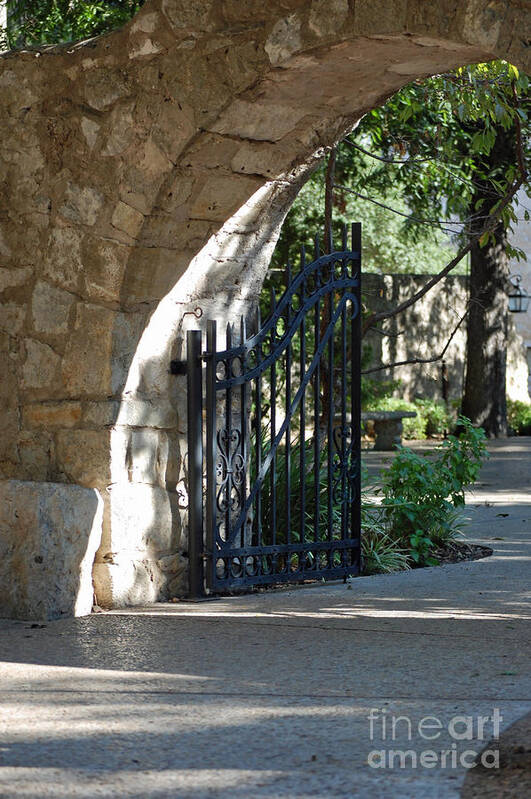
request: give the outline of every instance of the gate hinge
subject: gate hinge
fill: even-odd
[[[187,362],[182,360],[172,360],[170,363],[170,373],[173,375],[187,375]]]

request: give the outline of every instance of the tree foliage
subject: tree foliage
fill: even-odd
[[[520,167],[514,150],[509,150],[494,170],[489,158],[499,130],[510,131],[515,140],[517,123],[521,131],[523,157],[529,159],[529,79],[509,63],[498,61],[464,67],[451,73],[413,82],[392,96],[384,105],[369,112],[354,132],[337,146],[334,221],[336,232],[344,219],[363,219],[364,225],[365,269],[378,271],[436,273],[449,257],[449,234],[455,243],[462,243],[484,220],[488,209],[496,211],[496,205],[514,181]],[[275,265],[296,254],[293,242],[307,241],[322,225],[324,202],[324,172],[323,168],[316,172],[301,192],[287,218],[275,256]],[[507,229],[519,218],[529,219],[529,210],[519,208],[516,200],[503,211],[503,224]],[[523,257],[523,253],[509,246],[508,255]],[[483,198],[477,198],[478,188],[482,190]]]
[[[12,49],[19,47],[72,41],[92,37],[106,32],[127,22],[143,4],[145,0],[7,0],[3,0],[2,5],[7,5],[8,15],[8,23],[7,30],[3,31],[3,46]]]
[[[383,206],[387,200],[385,194],[375,188],[371,198],[383,204],[378,205],[342,190],[336,189],[333,218],[334,240],[339,245],[343,225],[355,220],[363,220],[364,272],[393,273],[399,272],[417,274],[437,272],[451,257],[453,250],[450,238],[441,231],[427,226],[414,240],[404,229],[403,218],[386,210]],[[320,166],[303,187],[285,221],[272,262],[273,269],[282,269],[289,258],[296,263],[300,244],[311,242],[316,234],[322,234],[325,202],[325,166]],[[352,187],[359,185],[354,173],[356,168],[350,147],[343,143],[338,146],[336,169],[336,182]],[[404,199],[398,198],[393,205],[402,213],[409,214],[408,208]],[[371,166],[369,158],[363,156],[360,160],[360,172],[368,173]]]
[[[405,200],[412,214],[403,225],[413,238],[418,237],[426,223],[433,224],[433,220],[448,220],[451,226],[460,229],[460,239],[467,239],[481,224],[489,197],[495,201],[490,204],[493,210],[522,170],[531,155],[529,130],[529,79],[506,61],[496,61],[459,68],[454,72],[409,84],[396,94],[383,106],[368,113],[355,133],[356,144],[367,144],[373,153],[384,159],[368,172],[360,172],[362,153],[353,158],[356,172],[363,180],[364,192],[379,191],[391,198],[394,194]],[[500,130],[510,132],[515,146],[506,150],[494,166],[490,156]],[[518,219],[518,200],[504,209],[502,219],[505,229]],[[519,136],[522,144],[521,161],[517,152],[516,141]],[[523,217],[529,220],[529,212],[524,209]],[[529,182],[524,186],[529,195]],[[478,188],[483,198],[478,199]]]

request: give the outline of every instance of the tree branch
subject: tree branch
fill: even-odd
[[[455,268],[462,259],[466,256],[485,234],[490,233],[498,223],[504,209],[509,205],[524,182],[526,174],[525,170],[514,182],[509,190],[500,202],[492,209],[482,230],[472,237],[466,246],[462,247],[457,254],[442,270],[426,283],[424,287],[410,298],[391,310],[370,314],[363,324],[362,331],[362,337],[376,323],[384,319],[391,318],[399,314],[411,306],[425,295]],[[519,144],[521,148],[521,138]]]
[[[400,331],[396,333],[391,333],[390,331],[386,331],[377,327],[373,327],[370,329],[384,337],[394,338],[398,338],[399,336],[403,335],[405,331]]]
[[[389,165],[412,165],[429,162],[433,163],[436,167],[441,169],[451,175],[455,179],[473,188],[479,185],[476,181],[469,180],[457,174],[445,163],[438,157],[434,156],[422,158],[412,157],[405,159],[395,159],[377,155],[364,148],[347,138],[346,137],[343,141],[369,157]],[[488,194],[495,196],[500,196],[499,193],[489,190],[483,190]]]
[[[460,232],[443,226],[447,224],[446,220],[427,220],[398,210],[366,195],[360,193],[348,187],[337,184],[333,184],[336,188],[354,195],[361,199],[372,203],[384,209],[392,212],[407,219],[409,219],[417,223],[431,226],[450,234],[456,234]],[[457,221],[453,224],[465,226],[467,222]]]
[[[443,349],[440,354],[427,359],[417,358],[408,359],[406,360],[371,368],[372,369],[364,370],[360,373],[364,375],[401,366],[413,364],[424,364],[433,363],[443,359],[453,339],[462,323],[468,314],[470,305],[469,303],[465,312],[456,325],[453,330]]]

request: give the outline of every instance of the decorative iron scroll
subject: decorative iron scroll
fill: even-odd
[[[270,313],[262,325],[259,318],[250,336],[242,318],[238,331],[228,324],[224,349],[219,348],[216,322],[207,322],[207,347],[195,361],[196,382],[201,380],[201,361],[206,364],[205,425],[199,415],[202,411],[189,402],[189,411],[196,415],[193,430],[202,429],[201,442],[195,442],[197,455],[190,479],[201,482],[202,507],[194,510],[195,533],[199,541],[191,568],[197,570],[193,583],[197,586],[205,576],[206,587],[213,592],[230,592],[268,583],[337,578],[360,572],[360,302],[361,230],[359,224],[352,225],[352,244],[348,248],[346,228],[341,249],[322,255],[316,238],[314,259],[309,264],[302,248],[300,268],[294,275],[290,264],[287,268],[286,288],[278,301],[272,292]],[[206,442],[204,464],[202,455],[203,437]],[[189,439],[190,452],[195,440]]]
[[[217,494],[217,508],[222,513],[237,510],[241,505],[241,489],[245,476],[245,461],[239,449],[242,436],[241,431],[235,428],[229,431],[225,429],[220,430],[217,435],[219,461],[216,465],[216,480],[219,487]]]

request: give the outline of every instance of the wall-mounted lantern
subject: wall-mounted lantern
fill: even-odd
[[[522,313],[527,312],[529,301],[529,295],[527,291],[520,286],[522,279],[520,275],[509,275],[510,287],[508,292],[509,306],[509,311],[513,313]]]

